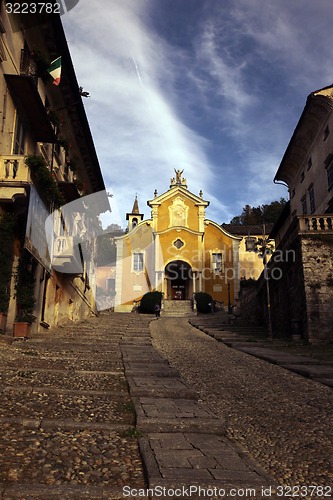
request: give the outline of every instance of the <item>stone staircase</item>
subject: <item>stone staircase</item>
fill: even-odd
[[[165,300],[164,303],[164,309],[162,309],[161,314],[163,316],[176,317],[180,317],[189,316],[193,313],[190,300]]]

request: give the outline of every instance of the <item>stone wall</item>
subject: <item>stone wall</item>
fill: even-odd
[[[270,276],[269,285],[273,334],[276,337],[293,337],[297,335],[312,344],[325,344],[333,342],[333,234],[302,234],[293,239],[288,241],[288,249],[281,248],[273,254],[269,266],[269,272]],[[241,288],[240,305],[241,315],[243,319],[261,324],[265,323],[267,311],[267,289],[262,275],[254,286]]]
[[[254,324],[261,324],[263,320],[260,304],[258,298],[258,280],[240,280],[239,305],[239,315],[241,319]]]
[[[302,236],[302,241],[301,239],[306,302],[307,306],[306,314],[307,326],[307,333],[309,342],[314,344],[323,343],[329,343],[333,342],[333,264],[332,260],[333,252],[333,235],[326,234],[320,235]]]
[[[307,337],[306,312],[306,304],[304,290],[304,281],[300,240],[298,237],[288,240],[288,248],[280,247],[272,257],[269,269],[270,277],[271,312],[274,336],[289,337],[295,335],[301,335],[305,340]]]

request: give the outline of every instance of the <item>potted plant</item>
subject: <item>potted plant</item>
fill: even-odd
[[[13,329],[13,336],[28,337],[31,325],[36,319],[33,313],[36,301],[34,294],[35,288],[35,281],[33,267],[33,256],[25,249],[23,249],[19,258],[15,280],[15,292],[17,312]]]
[[[58,185],[54,176],[50,171],[47,166],[46,162],[42,156],[34,155],[28,155],[25,159],[25,163],[30,169],[35,185],[36,185],[40,195],[44,201],[55,208],[62,206],[65,202],[65,201],[59,189]]]
[[[35,64],[36,68],[36,76],[41,78],[45,85],[50,78],[50,75],[48,71],[50,64],[43,53],[39,50],[35,50],[31,52],[31,57],[33,60]]]
[[[4,333],[6,328],[6,323],[10,297],[10,287],[12,272],[13,254],[14,231],[16,220],[15,215],[9,212],[3,212],[0,216],[0,253],[1,257],[0,276],[0,331]]]

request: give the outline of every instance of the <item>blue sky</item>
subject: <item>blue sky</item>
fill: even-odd
[[[308,93],[333,83],[333,62],[332,39],[333,11],[332,0],[155,0],[80,0],[77,6],[62,18],[78,81],[92,96],[84,102],[106,186],[114,195],[112,216],[108,221],[126,225],[125,214],[131,211],[135,195],[138,195],[140,209],[148,218],[151,213],[145,202],[153,197],[155,188],[160,194],[168,189],[175,168],[184,170],[189,190],[196,194],[202,189],[206,200],[211,201],[206,215],[220,224],[241,213],[244,204],[258,205],[288,196],[286,188],[273,184],[273,178],[306,102]]]

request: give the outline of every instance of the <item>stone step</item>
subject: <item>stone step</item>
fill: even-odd
[[[193,399],[171,398],[152,397],[143,396],[141,397],[132,397],[137,418],[137,428],[143,432],[190,432],[212,434],[225,434],[226,428],[226,423],[223,419],[219,418],[212,412],[202,402]]]
[[[178,317],[189,316],[193,312],[192,310],[191,301],[187,300],[166,300],[164,303],[164,307],[161,312],[161,315],[165,316]]]
[[[164,303],[164,308],[167,309],[178,309],[191,308],[191,301],[179,300],[166,300]]]

